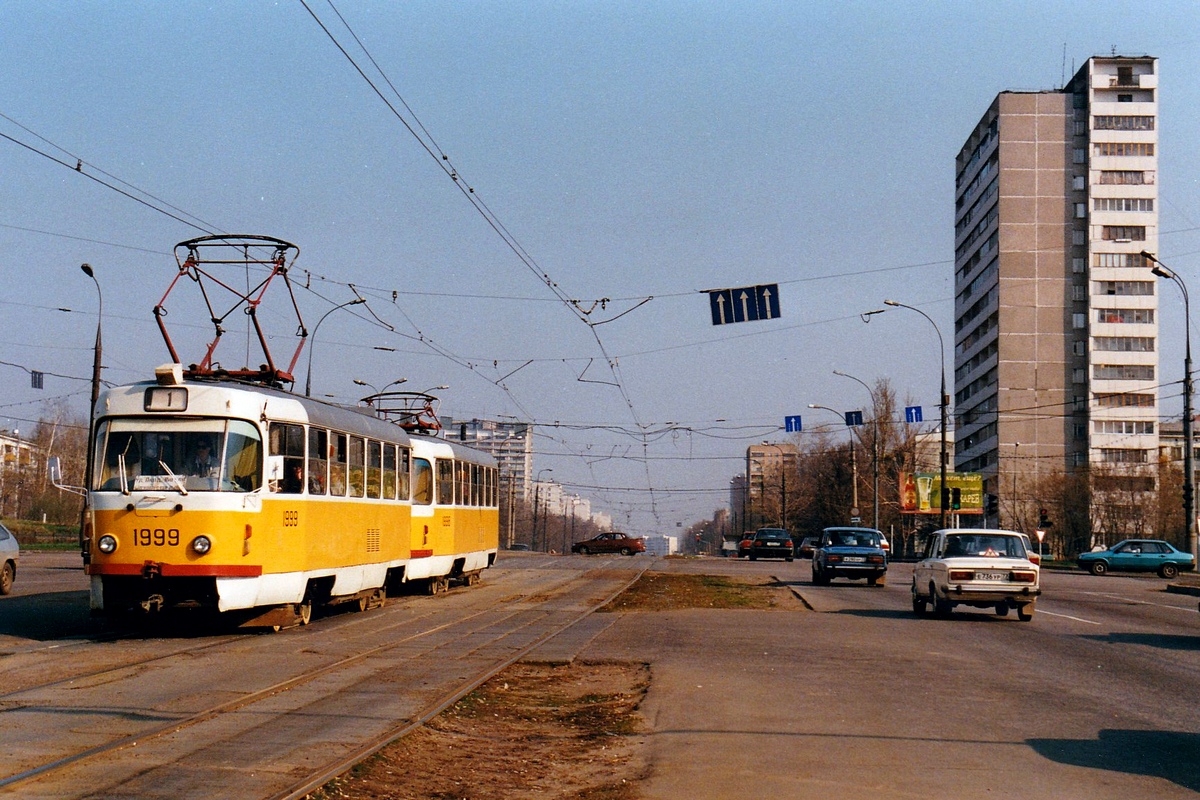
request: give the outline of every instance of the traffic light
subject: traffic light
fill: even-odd
[[[998,495],[990,493],[986,497],[985,513],[990,516],[994,515],[998,515],[999,511]]]
[[[951,508],[954,510],[961,510],[961,489],[957,487],[953,487],[951,490]]]
[[[1038,528],[1043,530],[1052,526],[1053,524],[1048,515],[1048,510],[1045,508],[1040,508],[1039,511]]]

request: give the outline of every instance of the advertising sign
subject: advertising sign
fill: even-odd
[[[941,477],[939,472],[900,472],[900,500],[902,513],[913,514],[941,514]],[[980,473],[965,473],[947,472],[947,483],[951,493],[952,504],[947,512],[962,514],[984,514],[983,478]],[[958,508],[952,506],[956,491],[958,500]]]

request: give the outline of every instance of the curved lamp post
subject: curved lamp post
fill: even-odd
[[[852,473],[852,500],[851,517],[857,517],[859,512],[858,483],[857,470],[856,451],[854,441],[854,434],[851,430],[849,443],[851,459]],[[827,406],[816,404],[808,404],[809,408],[829,411],[845,420],[847,415]]]
[[[873,527],[879,531],[879,432],[878,409],[874,392],[869,385],[857,377],[834,369],[833,374],[853,380],[864,386],[871,396],[873,408],[873,423],[874,429],[872,453],[873,486],[874,500],[873,506],[874,520]]]
[[[102,363],[102,325],[103,303],[101,287],[90,264],[83,263],[80,270],[91,279],[96,286],[98,298],[98,306],[97,323],[94,346],[88,440],[86,446],[84,493],[85,500],[81,515],[79,542],[86,564],[89,559],[89,552],[85,538],[86,523],[90,507],[90,493],[94,472],[94,449],[96,409],[100,390]]]
[[[1192,362],[1190,343],[1190,313],[1188,292],[1185,283],[1178,275],[1166,267],[1154,256],[1146,251],[1142,251],[1141,256],[1153,265],[1150,269],[1154,275],[1173,281],[1180,289],[1184,298],[1185,320],[1184,404],[1183,413],[1184,462],[1183,504],[1189,548],[1194,556],[1198,553],[1198,536],[1194,505],[1195,490],[1194,473],[1192,402],[1193,393]]]
[[[307,397],[311,396],[311,380],[312,360],[313,352],[315,348],[315,338],[321,324],[329,315],[338,310],[353,305],[361,304],[366,302],[365,298],[360,297],[346,302],[332,308],[323,314],[314,327],[312,335],[312,339],[309,343],[309,352],[306,377],[305,396]]]
[[[940,528],[946,528],[948,499],[950,493],[947,481],[947,473],[948,451],[947,445],[948,405],[949,400],[946,389],[945,348],[941,332],[935,321],[927,314],[919,309],[893,300],[885,300],[885,305],[909,309],[919,314],[931,323],[938,337],[941,368],[940,398],[941,428],[940,461],[941,495],[939,499],[940,513]]]

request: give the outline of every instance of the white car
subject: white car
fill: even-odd
[[[935,614],[945,616],[957,605],[994,609],[998,615],[1004,616],[1013,608],[1021,621],[1032,620],[1037,598],[1040,594],[1040,566],[1031,560],[1024,535],[1013,531],[986,529],[947,529],[934,532],[929,536],[922,560],[915,567],[912,589],[913,612],[922,616],[932,607]]]
[[[7,528],[0,524],[0,595],[6,595],[11,592],[16,573],[17,564],[19,556],[19,546],[15,537]]]

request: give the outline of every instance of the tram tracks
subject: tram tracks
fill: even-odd
[[[581,619],[638,577],[646,561],[562,559],[556,569],[497,568],[481,586],[426,601],[399,604],[365,615],[350,615],[276,636],[237,637],[92,674],[3,695],[5,730],[19,732],[13,743],[14,761],[0,766],[0,794],[61,797],[180,796],[299,797],[419,725],[534,648]]]

